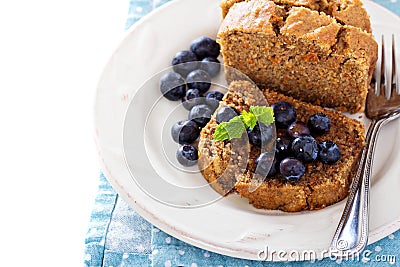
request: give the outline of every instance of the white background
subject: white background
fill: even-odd
[[[96,84],[105,64],[118,43],[122,39],[128,11],[129,0],[72,0],[58,1],[36,0],[32,1],[1,1],[0,6],[0,177],[0,266],[83,266],[84,239],[97,187],[97,183],[100,170],[94,139],[93,112]]]

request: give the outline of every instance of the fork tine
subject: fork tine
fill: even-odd
[[[393,49],[393,45],[391,36],[384,35],[383,38],[382,42],[383,52],[383,58],[382,56],[383,61],[382,65],[384,66],[384,93],[387,100],[391,99],[390,98],[391,93],[392,89],[392,79],[393,75],[392,66],[393,58],[392,53]]]
[[[400,95],[400,49],[396,48],[397,41],[394,38],[399,36],[392,35],[393,57],[394,71],[393,82],[396,86],[395,87],[396,89],[392,91],[394,91],[399,95]]]
[[[375,95],[379,96],[381,87],[382,79],[382,73],[381,75],[382,69],[382,49],[383,51],[382,43],[383,37],[382,35],[376,38],[375,38],[378,44],[378,57],[374,73],[375,87]]]
[[[397,68],[396,59],[395,42],[395,37],[393,33],[392,36],[391,40],[392,58],[392,76],[391,82],[392,86],[391,91],[391,97],[393,97],[397,95],[396,88],[396,78],[397,80],[396,74]]]

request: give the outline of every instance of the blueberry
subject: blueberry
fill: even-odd
[[[227,122],[233,118],[239,115],[239,113],[233,108],[229,106],[222,106],[218,111],[216,115],[216,120],[218,123]]]
[[[336,162],[340,159],[341,155],[340,149],[338,145],[331,141],[323,141],[325,142],[321,142],[318,146],[319,147],[319,151],[318,155],[321,162],[325,164],[332,164]]]
[[[217,58],[220,53],[220,46],[215,40],[205,36],[203,36],[196,39],[191,43],[190,48],[191,51],[196,54],[199,59],[202,59],[206,57],[212,57]]]
[[[305,172],[306,168],[304,164],[300,161],[298,159],[292,158],[286,158],[281,161],[280,166],[280,172],[284,178],[288,179],[289,181],[293,181],[297,180],[303,176]]]
[[[171,134],[174,141],[180,144],[190,144],[195,141],[198,137],[200,133],[200,131],[199,127],[195,122],[190,120],[185,120],[187,121],[180,121],[174,124],[171,129]]]
[[[201,94],[203,94],[210,88],[211,84],[211,77],[206,71],[198,69],[189,73],[186,78],[186,81],[189,88],[193,88],[198,89]]]
[[[186,167],[192,166],[196,164],[198,159],[198,151],[194,146],[190,145],[184,145],[180,147],[177,152],[176,155],[178,162],[184,166],[188,166]]]
[[[296,112],[294,108],[290,103],[282,101],[283,102],[278,102],[272,105],[271,107],[273,108],[276,126],[279,128],[281,128],[285,129],[292,123],[296,120]]]
[[[280,171],[279,167],[280,163],[280,160],[279,162],[275,156],[274,159],[272,163],[271,168],[267,176],[268,177],[272,177],[279,173]]]
[[[322,113],[318,113],[311,116],[308,121],[308,125],[311,131],[316,134],[323,134],[329,131],[331,123],[330,120],[327,115],[326,115]]]
[[[213,114],[216,109],[217,109],[219,105],[219,101],[214,99],[209,99],[205,98],[204,100],[205,104],[207,104],[213,112]]]
[[[217,58],[209,57],[205,57],[200,63],[200,69],[201,69],[209,73],[210,77],[213,78],[217,76],[219,74],[221,66],[220,62]]]
[[[184,78],[190,72],[198,68],[198,60],[197,56],[191,51],[186,50],[176,53],[172,61],[172,63],[174,71],[180,73]]]
[[[302,135],[293,140],[291,147],[294,156],[298,159],[305,163],[311,162],[312,161],[316,159],[318,155],[318,148],[317,144],[315,140],[312,136],[308,135]]]
[[[263,152],[256,158],[255,163],[255,173],[256,173],[264,177],[270,177],[274,176],[277,172],[277,162],[273,155],[271,153],[267,152]]]
[[[302,122],[292,122],[294,123],[290,124],[287,130],[287,133],[290,137],[295,138],[299,137],[301,135],[310,135],[310,131],[306,124]]]
[[[291,147],[291,142],[292,142],[289,138],[285,137],[279,137],[276,139],[276,143],[275,156],[278,160],[282,160],[282,159],[287,157],[291,155],[292,154]]]
[[[207,124],[211,117],[213,113],[210,107],[204,104],[200,104],[202,105],[197,105],[192,108],[189,113],[189,120],[192,120],[197,123],[200,127],[204,127]]]
[[[183,105],[185,109],[190,110],[194,107],[193,106],[201,104],[203,102],[203,98],[202,98],[198,89],[190,89],[188,90],[187,90],[185,95],[182,99],[182,105]]]
[[[215,110],[219,105],[219,101],[221,101],[224,95],[224,94],[218,91],[210,91],[212,92],[207,92],[205,96],[205,103],[211,107],[211,108]]]
[[[271,126],[272,125],[267,125],[259,123],[251,130],[252,129],[247,129],[247,132],[250,143],[254,145],[259,147],[264,146],[272,140],[273,134],[273,130]]]
[[[219,101],[221,101],[223,98],[224,94],[218,91],[213,91],[206,93],[205,97],[209,99],[215,99]]]
[[[179,74],[175,72],[168,72],[163,75],[160,80],[160,91],[162,92],[163,96],[167,98],[168,100],[175,101],[181,99],[185,94],[186,90],[186,86],[185,81],[180,74]]]

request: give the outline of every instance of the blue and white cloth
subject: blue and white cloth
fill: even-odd
[[[144,267],[148,266],[163,267],[179,266],[186,267],[198,267],[202,266],[211,267],[253,267],[270,266],[275,267],[288,266],[400,266],[400,230],[377,242],[368,246],[364,252],[364,256],[354,260],[344,261],[327,258],[322,260],[301,262],[277,263],[253,261],[234,258],[214,253],[192,246],[177,239],[160,230],[146,221],[121,199],[108,182],[102,173],[99,182],[99,187],[92,213],[88,231],[85,240],[85,247],[84,266],[97,267],[111,267],[123,266]],[[146,14],[170,0],[130,0],[129,13],[125,28],[128,28]],[[376,0],[376,2],[400,16],[400,0]]]

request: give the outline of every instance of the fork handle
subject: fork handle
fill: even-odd
[[[370,178],[373,161],[375,147],[378,134],[381,128],[388,120],[384,119],[382,120],[372,120],[366,136],[366,145],[363,149],[358,170],[356,176],[353,180],[350,193],[344,210],[337,229],[331,243],[331,252],[341,255],[356,255],[361,252],[367,244],[368,238],[369,202]]]

